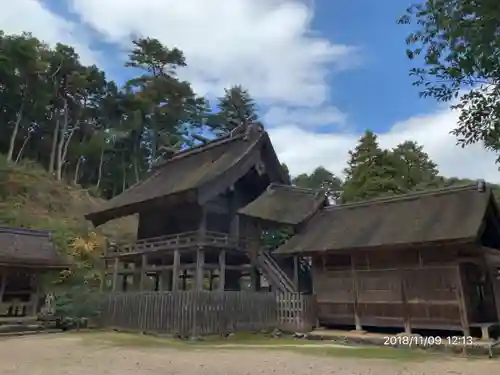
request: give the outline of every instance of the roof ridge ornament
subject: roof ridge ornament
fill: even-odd
[[[264,132],[264,126],[259,122],[254,122],[256,123],[251,123],[247,125],[246,124],[245,135],[244,140],[248,140],[253,139],[257,136]]]
[[[486,189],[486,181],[483,179],[478,179],[477,182],[477,190],[480,192],[484,192]]]

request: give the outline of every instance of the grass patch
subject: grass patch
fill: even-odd
[[[418,361],[435,359],[438,355],[415,349],[398,349],[382,347],[345,347],[335,346],[328,342],[293,339],[292,337],[273,338],[263,334],[249,334],[241,333],[233,335],[225,339],[218,336],[207,337],[200,341],[179,340],[175,338],[142,334],[101,331],[92,332],[70,333],[74,335],[78,335],[86,345],[98,345],[137,348],[170,348],[178,350],[191,350],[195,349],[206,350],[270,350],[289,351],[306,355],[328,357],[343,357],[367,359],[381,359],[405,361]],[[439,354],[439,358],[443,358],[443,354]]]

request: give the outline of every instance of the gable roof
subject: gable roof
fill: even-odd
[[[96,225],[100,225],[112,219],[137,213],[141,204],[170,196],[185,194],[191,191],[198,200],[201,191],[215,184],[222,190],[230,185],[245,174],[255,163],[260,157],[261,151],[265,151],[276,180],[285,182],[285,177],[266,131],[253,131],[222,137],[208,143],[179,152],[156,169],[150,177],[132,186],[124,192],[108,201],[99,209],[89,213],[85,217]]]
[[[279,254],[343,250],[359,248],[373,248],[381,246],[393,246],[435,242],[458,241],[474,241],[477,237],[486,213],[487,207],[491,204],[496,205],[490,188],[480,191],[476,185],[466,186],[434,190],[363,202],[328,207],[311,218],[304,229],[275,251]]]
[[[14,264],[19,265],[47,267],[63,267],[66,265],[62,258],[57,252],[52,241],[51,231],[45,230],[39,230],[20,228],[16,228],[0,226],[0,263]]]
[[[303,222],[314,214],[323,206],[327,205],[327,198],[322,191],[272,183],[262,195],[244,207],[238,210],[238,214],[276,223],[292,225],[297,225]]]

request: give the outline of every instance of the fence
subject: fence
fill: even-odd
[[[273,293],[241,292],[199,292],[183,291],[173,292],[110,293],[105,295],[101,315],[101,324],[108,327],[178,335],[183,336],[197,336],[242,331],[252,331],[278,328],[287,331],[304,332],[312,330],[315,320],[315,314],[312,296],[304,296],[296,293],[283,295],[277,295]]]

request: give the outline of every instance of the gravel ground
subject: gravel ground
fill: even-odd
[[[359,374],[374,375],[419,374],[434,375],[452,374],[456,375],[467,374],[496,375],[500,374],[500,359],[496,360],[479,359],[469,360],[459,358],[433,361],[403,362],[394,360],[314,357],[291,352],[260,349],[251,349],[231,350],[217,349],[176,350],[172,348],[138,348],[96,345],[85,343],[78,336],[56,335],[39,335],[23,337],[0,339],[0,375],[151,375],[265,375],[322,374],[354,375]]]

